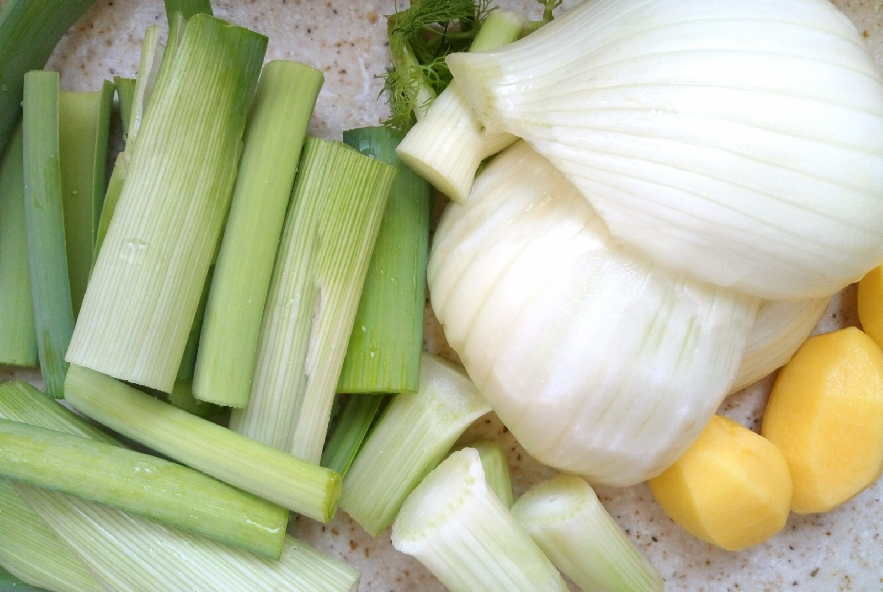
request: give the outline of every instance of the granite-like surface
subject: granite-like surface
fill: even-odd
[[[883,591],[883,481],[828,515],[792,516],[784,531],[766,543],[736,554],[722,551],[686,535],[663,514],[645,485],[624,489],[606,489],[599,492],[608,510],[665,577],[667,591],[773,591],[790,589],[805,591]],[[268,59],[298,60],[324,71],[325,82],[310,128],[312,134],[338,139],[342,129],[379,123],[387,110],[379,95],[382,85],[376,77],[387,65],[384,15],[393,11],[393,1],[329,2],[314,0],[215,0],[216,15],[261,31],[270,37]],[[62,88],[76,90],[96,89],[100,80],[117,75],[134,77],[142,32],[150,23],[166,24],[160,0],[100,0],[61,42],[49,66],[61,70]],[[301,518],[291,528],[295,535],[353,564],[363,572],[362,591],[435,591],[444,589],[420,564],[390,548],[388,532],[375,541],[342,512],[327,526]],[[468,434],[495,438],[508,448],[516,495],[536,481],[550,477],[554,472],[528,457],[494,416],[490,415],[477,421]],[[866,38],[878,64],[883,64],[883,17],[880,0],[835,0],[835,4],[849,15]],[[721,411],[757,430],[771,377],[728,398]],[[820,325],[821,331],[855,323],[855,289],[848,289],[834,302]],[[427,343],[431,349],[454,355],[445,345],[433,314],[427,312]],[[39,374],[0,367],[0,382],[17,375],[39,383]],[[540,9],[530,0],[501,2],[508,7],[520,7],[536,16]]]

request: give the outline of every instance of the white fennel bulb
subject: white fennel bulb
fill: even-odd
[[[828,296],[883,261],[883,82],[858,31],[826,0],[597,0],[583,4],[524,39],[492,52],[450,55],[447,64],[485,127],[521,136],[565,175],[603,218],[615,238],[672,270],[765,298],[782,300]]]
[[[789,301],[763,301],[758,311],[751,331],[748,337],[741,364],[731,390],[733,392],[740,390],[756,382],[787,363],[797,350],[810,335],[824,313],[832,298],[828,297]]]
[[[508,428],[533,457],[560,470],[583,475],[594,484],[631,485],[658,474],[685,451],[717,409],[734,379],[760,300],[729,289],[681,276],[613,244],[604,223],[570,183],[524,141],[499,154],[478,178],[466,204],[450,204],[436,232],[428,273],[432,304],[450,344],[458,353],[472,379]]]

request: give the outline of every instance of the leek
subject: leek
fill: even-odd
[[[59,40],[95,0],[9,0],[0,7],[0,93],[0,153],[2,153],[21,114],[20,104],[23,96],[24,76],[28,71],[43,68]]]
[[[423,339],[423,323],[431,202],[431,186],[404,165],[394,152],[401,135],[387,128],[376,127],[344,131],[344,141],[364,154],[396,167],[399,171],[391,190],[372,255],[336,391],[343,393],[391,393],[416,392],[419,384],[419,370]]]
[[[0,567],[0,590],[7,592],[11,590],[17,592],[42,592],[43,589],[32,586],[18,578],[11,573]]]
[[[332,469],[344,478],[353,462],[371,426],[378,411],[385,400],[384,396],[355,394],[349,396],[336,418],[336,425],[323,451],[320,465]]]
[[[212,15],[213,11],[209,0],[164,0],[164,4],[166,13],[169,18],[170,29],[172,25],[172,16],[175,12],[179,12],[185,20],[196,14],[205,14]]]
[[[197,363],[201,332],[203,325],[205,312],[215,267],[214,263],[209,269],[205,283],[202,289],[201,294],[194,318],[176,375],[176,384],[181,381],[193,382],[196,364]]]
[[[663,592],[663,580],[655,569],[632,544],[603,506],[590,486],[577,476],[560,475],[552,479],[536,485],[521,496],[512,508],[512,514],[556,566],[582,589],[603,592]]]
[[[113,430],[162,454],[232,485],[314,519],[327,523],[334,514],[341,487],[340,477],[336,473],[274,449],[167,404],[107,376],[72,364],[65,386],[65,398],[76,409]]]
[[[25,227],[23,163],[23,136],[20,124],[0,157],[0,336],[0,364],[30,367],[38,366],[37,341],[28,260],[28,248]]]
[[[0,420],[0,476],[90,500],[176,526],[277,560],[281,553],[288,521],[288,510],[231,487],[194,470],[151,456],[112,445],[8,420]],[[96,474],[95,467],[101,467],[101,475]]]
[[[502,590],[530,592],[569,590],[560,575],[530,537],[518,524],[497,496],[488,488],[478,452],[468,448],[454,453],[425,478],[407,499],[393,525],[392,542],[395,549],[418,558],[451,592],[498,592]]]
[[[55,398],[63,398],[63,384],[67,365],[64,358],[74,327],[74,322],[66,254],[62,188],[59,158],[58,95],[58,72],[34,71],[25,75],[23,111],[24,148],[23,159],[25,198],[25,216],[29,265],[40,366],[48,395]]]
[[[193,384],[191,380],[179,380],[175,382],[172,392],[168,394],[168,399],[169,403],[177,408],[202,418],[211,418],[222,413],[222,408],[217,405],[196,399],[193,393]]]
[[[248,405],[244,410],[233,410],[230,426],[236,431],[309,461],[319,463],[337,383],[374,242],[396,169],[359,153],[343,144],[307,138],[273,273],[259,341],[255,373]]]
[[[490,411],[490,407],[464,372],[450,363],[429,354],[423,354],[419,388],[417,394],[399,394],[392,398],[361,448],[354,462],[345,476],[340,506],[368,532],[375,537],[392,523],[406,497],[429,472],[442,460],[456,440],[475,419]]]
[[[210,16],[197,14],[188,21],[173,52],[168,46],[132,152],[125,183],[93,272],[67,356],[67,361],[166,392],[172,389],[227,210],[235,174],[247,106],[255,86],[268,39]],[[211,96],[210,109],[200,97]]]
[[[251,106],[245,133],[243,153],[225,231],[211,284],[194,376],[194,393],[199,399],[233,407],[245,407],[249,397],[262,318],[277,248],[308,123],[323,80],[322,72],[294,62],[272,61],[265,66]]]
[[[72,92],[64,91],[59,94],[59,154],[68,270],[73,314],[76,319],[85,293],[93,261],[93,251],[97,237],[99,220],[104,199],[110,119],[114,87],[112,83],[105,81],[101,90],[92,92]]]
[[[124,141],[127,137],[135,95],[135,91],[137,82],[136,79],[119,77],[114,77],[114,84],[117,94],[119,106],[121,125],[123,131]]]
[[[506,452],[500,444],[492,441],[476,441],[461,447],[475,449],[479,454],[485,476],[491,490],[497,495],[505,507],[511,508],[515,501],[507,461]]]

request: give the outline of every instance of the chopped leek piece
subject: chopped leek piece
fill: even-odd
[[[165,9],[171,25],[171,16],[176,12],[180,12],[185,20],[196,14],[205,14],[212,15],[213,11],[209,0],[164,0]]]
[[[0,591],[9,592],[7,591],[22,592],[43,592],[45,588],[37,588],[18,578],[14,575],[0,566]]]
[[[511,508],[515,500],[511,482],[505,450],[500,444],[492,441],[478,441],[467,444],[461,448],[469,447],[474,449],[479,453],[485,475],[489,486],[497,495],[507,508]]]
[[[91,278],[67,356],[67,361],[166,392],[172,389],[226,214],[236,171],[246,111],[257,80],[268,38],[201,13],[189,19],[171,57],[168,45],[132,153],[125,182]]]
[[[423,325],[432,187],[402,163],[395,152],[402,135],[384,126],[344,131],[343,140],[364,154],[396,167],[399,172],[392,187],[375,244],[337,388],[339,393],[416,393],[419,383],[419,370],[423,339]]]
[[[238,432],[311,462],[320,462],[336,387],[373,246],[396,169],[377,160],[365,156],[343,144],[310,137],[306,140],[290,206],[286,218],[270,287],[259,340],[255,374],[248,405],[244,410],[233,410],[230,426]]]
[[[162,454],[223,481],[314,519],[328,522],[334,514],[341,489],[341,478],[332,471],[296,458],[169,405],[103,374],[72,364],[65,385],[65,397],[76,409],[113,430]]]
[[[62,399],[64,378],[67,366],[64,356],[74,329],[74,323],[65,244],[65,232],[59,157],[59,134],[58,119],[59,109],[58,72],[32,71],[25,75],[23,111],[24,148],[23,161],[25,196],[25,216],[31,286],[40,365],[48,396]]]
[[[478,452],[474,449],[466,448],[451,455],[421,482],[404,503],[392,529],[392,544],[397,550],[415,557],[422,563],[452,592],[498,592],[502,590],[530,592],[569,590],[560,575],[533,540],[516,521],[499,499],[488,487]]]
[[[392,398],[366,440],[345,478],[340,506],[375,538],[392,523],[406,497],[418,484],[444,457],[458,438],[474,420],[490,411],[490,407],[463,370],[450,363],[429,354],[423,354],[418,394],[399,394]]]
[[[205,312],[211,284],[215,268],[214,263],[209,269],[206,281],[202,289],[200,298],[188,338],[176,376],[176,385],[181,381],[188,381],[193,382],[198,355],[198,350],[200,342],[200,336],[203,325]],[[192,393],[192,383],[191,385],[191,395]]]
[[[583,590],[596,590],[600,592],[646,592],[663,590],[663,580],[655,569],[632,544],[603,506],[590,486],[578,476],[560,475],[552,479],[536,485],[518,499],[512,509],[513,515],[557,567]]]
[[[120,196],[128,169],[127,160],[127,154],[124,151],[117,156],[107,187],[97,230],[95,246],[93,252],[93,267],[102,246],[115,209]]]
[[[135,95],[136,83],[136,79],[132,78],[117,77],[114,77],[114,84],[117,94],[119,105],[121,124],[125,141],[127,136]]]
[[[152,25],[146,28],[142,43],[138,71],[134,91],[133,101],[130,112],[129,123],[125,130],[126,134],[126,146],[129,150],[133,145],[148,107],[149,101],[152,95],[165,52],[165,48],[160,41],[160,25]],[[127,154],[127,158],[131,158],[131,150]]]
[[[202,473],[156,457],[119,447],[18,422],[0,419],[0,477],[65,493],[107,505],[194,532],[276,560],[281,554],[288,521],[288,510],[220,482]]]
[[[22,99],[25,73],[35,69],[43,68],[58,42],[76,20],[93,4],[94,0],[9,0],[0,7],[0,91],[0,154],[5,147],[21,114],[20,106]]]
[[[37,341],[28,262],[28,249],[25,228],[23,163],[23,136],[20,124],[0,157],[0,336],[0,365],[32,367],[38,366]]]
[[[173,388],[172,392],[168,394],[169,403],[177,408],[202,418],[209,418],[222,413],[222,408],[217,405],[196,399],[193,394],[193,383],[189,380],[177,380]]]
[[[300,590],[314,592],[356,592],[360,578],[359,572],[343,563],[324,555],[291,537],[287,537],[281,558],[277,561],[267,559],[170,527],[91,502],[22,484],[15,484],[16,489],[33,508],[51,524],[61,538],[77,550],[78,554],[96,576],[116,589],[131,592],[162,590],[209,590],[221,592],[238,592],[246,590]]]
[[[320,464],[335,471],[343,478],[349,470],[380,407],[385,400],[385,396],[353,394],[349,396],[336,420],[336,425],[323,451]]]
[[[73,314],[76,319],[85,293],[93,261],[92,255],[96,239],[105,190],[109,128],[114,88],[112,83],[105,81],[101,91],[81,92],[62,91],[59,95],[59,136],[61,183],[68,270]]]
[[[195,396],[202,400],[239,408],[246,406],[250,392],[263,313],[280,236],[308,123],[323,80],[322,73],[310,67],[287,61],[272,61],[265,66],[252,103],[245,132],[243,152],[224,235],[211,285],[194,379]]]

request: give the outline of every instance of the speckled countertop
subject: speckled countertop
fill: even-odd
[[[766,543],[738,553],[725,552],[688,536],[672,523],[655,503],[646,485],[598,491],[606,507],[665,578],[667,591],[883,591],[883,480],[837,510],[823,515],[791,516],[784,531]],[[383,85],[375,76],[383,71],[389,58],[385,44],[385,15],[394,11],[394,0],[358,2],[306,0],[214,0],[216,15],[252,28],[270,36],[267,59],[289,59],[303,62],[325,72],[325,81],[310,128],[312,134],[338,139],[343,129],[378,124],[387,110],[378,96]],[[60,71],[62,88],[73,90],[95,89],[103,78],[135,75],[141,38],[147,24],[166,21],[160,0],[99,0],[60,43],[49,66]],[[388,532],[375,541],[341,511],[328,526],[301,519],[293,524],[292,533],[363,570],[362,591],[412,591],[431,592],[444,589],[420,564],[390,548]],[[491,414],[476,422],[467,437],[479,434],[499,440],[509,451],[516,496],[537,480],[550,477],[554,472],[532,460]],[[879,0],[835,0],[835,4],[850,16],[867,39],[878,64],[883,66],[883,2]],[[756,430],[771,378],[726,399],[721,411]],[[855,323],[855,290],[850,288],[834,301],[819,327],[823,331]],[[427,338],[431,348],[446,351],[437,325],[429,310]],[[540,9],[530,0],[506,0],[498,3],[537,15]],[[39,383],[39,375],[0,367],[0,382],[18,374]]]

